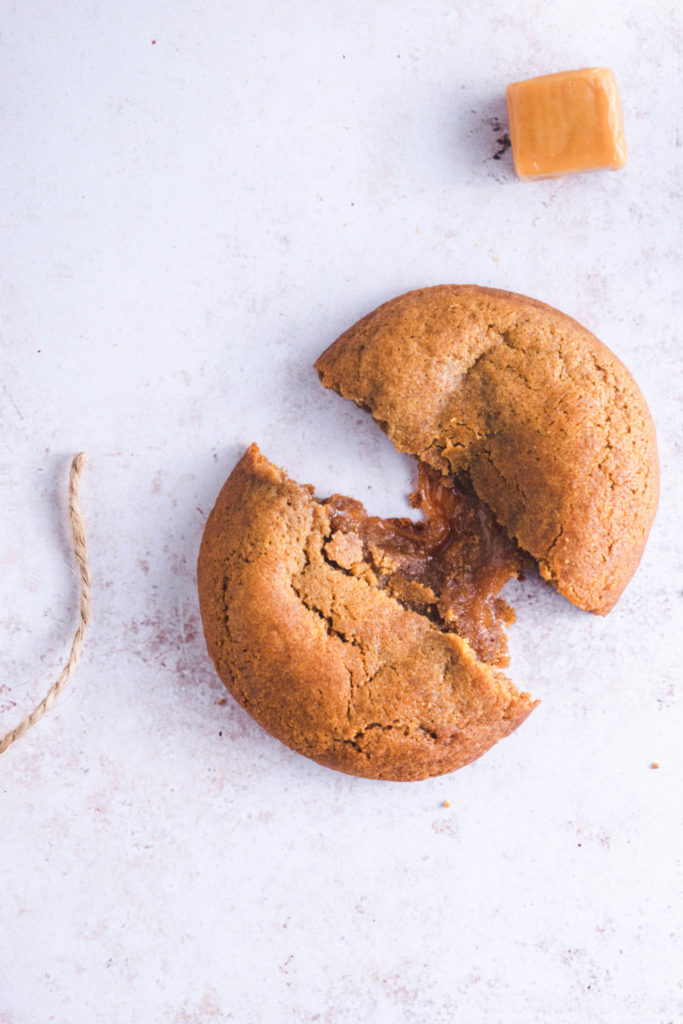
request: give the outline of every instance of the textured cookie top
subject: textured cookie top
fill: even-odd
[[[476,491],[513,538],[537,560],[541,572],[567,598],[581,608],[605,615],[613,606],[639,563],[658,502],[658,462],[653,424],[644,399],[627,369],[602,343],[576,321],[548,306],[521,295],[473,286],[450,285],[413,291],[386,303],[351,327],[316,361],[322,382],[369,411],[399,449],[446,473],[467,473]]]
[[[418,609],[425,595],[394,586],[391,568],[384,564],[382,550],[369,562],[366,541],[355,524],[363,507],[338,496],[324,504],[266,460],[253,444],[229,476],[209,517],[201,545],[198,568],[200,606],[208,648],[218,673],[231,693],[261,725],[292,748],[325,765],[356,775],[397,780],[418,779],[451,771],[473,760],[520,724],[534,706],[528,694],[520,694],[498,668],[481,660],[468,641]]]

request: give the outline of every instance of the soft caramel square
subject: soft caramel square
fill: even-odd
[[[507,100],[511,142],[516,173],[525,180],[600,169],[617,169],[626,163],[626,150],[619,93],[613,73],[609,68],[586,68],[541,76],[507,85]]]

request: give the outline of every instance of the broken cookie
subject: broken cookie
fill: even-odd
[[[473,286],[437,286],[405,294],[379,307],[342,335],[315,363],[322,382],[369,411],[397,447],[444,474],[467,475],[476,493],[512,538],[538,562],[540,572],[564,596],[582,609],[604,615],[612,608],[639,563],[658,503],[658,462],[653,422],[643,397],[628,370],[597,338],[574,320],[551,307],[521,295]]]
[[[252,444],[230,475],[209,517],[201,544],[198,566],[199,597],[206,641],[219,675],[234,697],[262,726],[287,745],[322,764],[354,775],[408,781],[452,771],[476,758],[519,725],[536,704],[527,694],[520,694],[498,667],[508,661],[501,623],[510,620],[510,608],[496,597],[501,585],[520,570],[523,556],[491,519],[482,532],[477,521],[481,507],[472,494],[458,498],[438,496],[436,479],[422,483],[429,517],[424,523],[368,517],[360,503],[337,495],[323,502],[272,464]],[[474,567],[461,594],[452,584],[448,568],[469,560]],[[492,555],[495,568],[487,568],[482,543]]]
[[[596,338],[569,317],[526,297],[472,286],[443,286],[410,293],[379,307],[339,338],[316,362],[322,382],[369,411],[399,449],[419,459],[418,490],[413,500],[424,520],[373,518],[356,499],[335,495],[323,501],[271,464],[252,444],[229,477],[206,524],[198,564],[200,607],[209,652],[227,689],[258,722],[288,746],[331,768],[371,778],[410,780],[446,773],[469,763],[518,726],[536,705],[527,693],[519,693],[502,671],[508,660],[504,628],[515,614],[499,594],[507,579],[521,576],[532,559],[560,593],[580,607],[603,615],[611,609],[638,564],[657,505],[658,467],[654,430],[646,404],[628,371]]]

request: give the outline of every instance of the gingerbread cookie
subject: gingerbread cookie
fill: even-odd
[[[201,611],[208,648],[220,677],[238,702],[269,732],[297,751],[329,767],[371,778],[413,780],[452,771],[477,757],[521,723],[535,705],[528,694],[518,692],[499,668],[507,659],[501,624],[511,619],[510,608],[495,596],[504,582],[521,568],[520,552],[490,519],[482,535],[480,504],[466,491],[456,500],[434,479],[422,480],[422,501],[429,518],[418,526],[409,520],[380,520],[366,515],[361,503],[337,495],[323,502],[266,460],[252,444],[229,477],[207,522],[199,554],[198,579]],[[458,563],[476,567],[468,576],[469,600],[464,602],[459,591],[449,595],[449,571]],[[459,538],[450,537],[456,517],[460,528]],[[487,553],[498,568],[487,570]]]
[[[227,481],[205,527],[198,567],[200,604],[208,647],[224,684],[261,725],[292,748],[325,765],[357,775],[396,780],[419,779],[454,770],[477,757],[521,723],[536,704],[526,693],[519,693],[501,670],[508,663],[505,627],[515,615],[498,593],[532,558],[558,591],[580,607],[603,615],[611,609],[637,566],[658,504],[658,466],[654,428],[641,392],[620,361],[580,324],[548,306],[519,295],[470,286],[442,286],[409,293],[378,308],[341,336],[315,363],[323,383],[369,411],[398,447],[419,459],[419,487],[414,502],[424,513],[423,521],[369,517],[360,502],[338,495],[321,501],[267,461],[252,444]]]
[[[658,502],[658,463],[653,422],[637,385],[622,363],[585,328],[561,312],[525,296],[474,286],[438,286],[408,293],[384,304],[348,330],[316,361],[322,382],[369,411],[401,451],[410,453],[444,474],[467,474],[476,492],[519,545],[537,561],[542,575],[578,607],[604,615],[612,608],[639,563]]]

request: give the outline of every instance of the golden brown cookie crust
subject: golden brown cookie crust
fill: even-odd
[[[333,534],[327,507],[270,463],[252,444],[227,480],[209,517],[201,545],[198,568],[200,606],[208,648],[220,677],[234,697],[263,727],[290,747],[322,764],[357,776],[410,781],[452,771],[475,759],[518,726],[535,706],[528,694],[520,694],[500,671],[478,660],[467,641],[447,633],[376,586],[371,574],[359,571],[360,554],[349,535]]]
[[[476,492],[514,539],[538,561],[542,575],[553,582],[559,592],[581,608],[604,615],[612,608],[639,563],[657,506],[659,478],[655,434],[651,416],[635,381],[617,357],[575,320],[546,305],[522,295],[474,286],[443,285],[410,292],[383,305],[349,329],[321,355],[316,364],[322,382],[369,411],[398,447],[445,473],[468,473]]]

